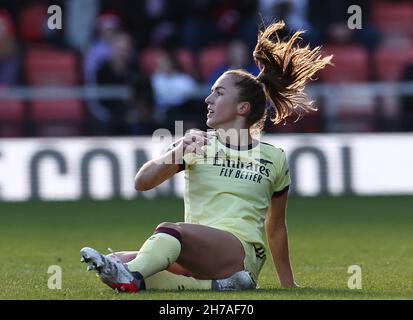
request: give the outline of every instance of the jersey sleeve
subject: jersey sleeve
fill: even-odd
[[[277,166],[277,175],[273,184],[273,197],[281,196],[281,195],[289,190],[289,187],[291,183],[289,168],[285,153],[283,150],[279,158],[278,162],[276,162]]]

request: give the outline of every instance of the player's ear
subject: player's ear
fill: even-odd
[[[237,107],[238,114],[242,115],[246,115],[250,112],[251,108],[251,104],[249,102],[243,101],[245,102],[240,102]]]

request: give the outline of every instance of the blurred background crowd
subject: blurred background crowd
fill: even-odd
[[[356,132],[413,131],[413,11],[413,1],[283,0],[67,0],[0,0],[0,137],[61,136],[102,136],[149,135],[159,127],[174,129],[174,120],[183,120],[185,128],[196,127],[205,130],[206,108],[204,100],[215,80],[227,69],[242,68],[254,74],[259,73],[251,58],[259,27],[282,18],[288,27],[282,37],[301,29],[307,30],[302,41],[313,46],[322,45],[324,54],[334,54],[334,66],[327,67],[309,87],[309,92],[315,99],[319,112],[307,115],[299,122],[289,121],[276,127],[266,123],[265,132]],[[47,11],[50,5],[60,5],[63,14],[62,29],[51,30],[47,23],[50,16]],[[348,8],[356,3],[362,9],[362,29],[348,28],[348,20],[354,12],[348,13]]]

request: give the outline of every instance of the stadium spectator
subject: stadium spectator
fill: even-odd
[[[242,41],[236,40],[231,42],[228,46],[227,56],[226,60],[226,64],[219,67],[208,77],[207,83],[212,86],[215,82],[225,71],[235,69],[243,69],[247,71],[256,76],[258,75],[258,69],[249,54],[247,45]]]
[[[83,71],[84,81],[86,85],[92,86],[97,84],[97,71],[106,60],[110,59],[112,54],[113,40],[116,34],[120,32],[120,27],[121,23],[119,17],[110,13],[103,13],[98,16],[95,21],[96,35],[84,56],[83,67]],[[96,124],[109,122],[111,117],[107,110],[95,99],[88,99],[87,104],[88,108],[93,118],[96,122]],[[96,128],[100,127],[98,125],[93,131],[101,131]]]
[[[141,124],[149,123],[151,117],[150,106],[150,102],[146,100],[145,96],[139,94],[140,88],[145,87],[145,90],[150,90],[150,86],[145,86],[145,78],[140,72],[137,64],[137,60],[134,51],[132,41],[130,36],[124,33],[118,33],[112,41],[112,55],[110,59],[103,63],[97,72],[97,85],[128,85],[136,93],[131,99],[126,101],[121,99],[102,99],[98,102],[108,117],[104,122],[99,118],[95,118],[95,133],[109,135],[125,135],[133,133],[147,133],[144,127],[138,127]]]
[[[15,37],[15,30],[13,22],[10,16],[6,10],[0,9],[0,86],[9,86],[18,84],[19,64],[19,54]]]
[[[155,107],[154,111],[155,117],[159,124],[169,128],[173,128],[172,122],[175,120],[184,120],[183,116],[191,118],[192,103],[192,96],[197,87],[196,81],[189,75],[180,70],[179,65],[176,60],[175,56],[167,51],[161,51],[157,58],[157,66],[155,71],[151,76],[151,80],[154,91]]]
[[[96,73],[101,64],[106,60],[110,58],[112,50],[112,42],[117,33],[121,31],[121,21],[119,17],[112,13],[101,13],[96,19],[96,31],[97,35],[96,38],[92,40],[92,43],[85,55],[83,68],[85,81],[87,83],[95,83],[96,79]]]

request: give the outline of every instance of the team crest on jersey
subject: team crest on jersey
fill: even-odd
[[[272,164],[274,163],[268,160],[259,158],[255,158],[255,160],[259,162],[265,166],[268,164]]]

